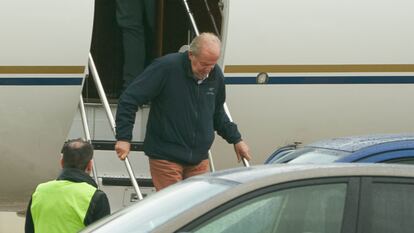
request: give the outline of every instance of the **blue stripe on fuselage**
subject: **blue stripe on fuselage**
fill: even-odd
[[[72,77],[66,78],[67,77],[63,77],[59,78],[0,78],[0,86],[49,86],[51,85],[56,86],[77,85],[81,85],[83,80],[83,78],[76,78]]]
[[[278,76],[277,77],[273,76],[274,77],[269,77],[267,84],[326,84],[409,84],[414,83],[414,76],[298,76],[286,76],[282,77]],[[226,84],[258,84],[255,77],[236,77],[228,76],[224,78]]]

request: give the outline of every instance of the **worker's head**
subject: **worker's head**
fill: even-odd
[[[64,143],[62,150],[62,155],[61,164],[63,168],[75,168],[79,169],[83,171],[90,172],[92,168],[92,164],[91,160],[93,156],[93,149],[92,145],[88,142],[80,138],[74,139],[68,141]]]
[[[192,71],[197,79],[205,79],[214,67],[218,60],[220,56],[220,51],[221,43],[218,37],[212,33],[203,33],[198,36],[194,38],[190,45],[189,52],[189,58],[191,62]]]

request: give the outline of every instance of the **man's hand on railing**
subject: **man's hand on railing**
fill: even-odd
[[[128,155],[130,151],[131,146],[130,142],[126,141],[117,141],[115,145],[115,150],[120,160],[125,160],[125,159]]]
[[[239,163],[243,157],[244,158],[249,161],[251,160],[251,158],[248,145],[243,141],[237,142],[239,143],[234,144],[234,149],[236,153],[238,161]]]

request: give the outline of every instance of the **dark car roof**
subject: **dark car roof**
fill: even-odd
[[[403,141],[414,140],[414,133],[407,133],[405,134],[381,134],[373,135],[355,136],[335,138],[324,140],[309,144],[305,147],[310,147],[331,149],[344,151],[351,152],[351,153],[362,149],[374,145],[392,142]]]

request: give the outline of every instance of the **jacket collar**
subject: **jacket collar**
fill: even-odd
[[[80,182],[85,182],[97,188],[97,185],[90,175],[85,172],[75,168],[64,168],[61,173],[57,179],[58,180],[66,180],[79,183]]]

